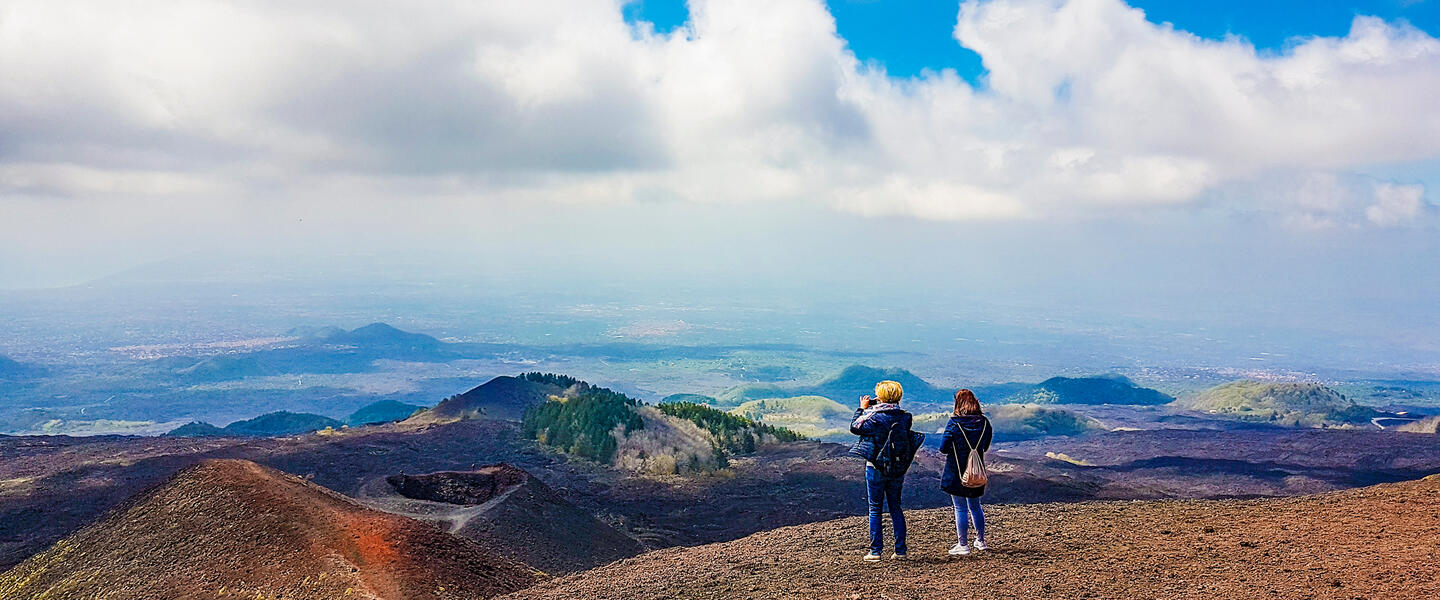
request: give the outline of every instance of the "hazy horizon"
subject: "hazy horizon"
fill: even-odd
[[[0,348],[11,355],[76,344],[85,335],[191,338],[270,333],[290,327],[392,321],[473,337],[532,339],[506,330],[507,314],[475,318],[471,306],[553,323],[558,336],[573,340],[652,328],[655,343],[801,343],[821,348],[1002,356],[1013,363],[1062,345],[1080,368],[1270,363],[1281,369],[1440,374],[1440,215],[1431,192],[1440,181],[1440,24],[1432,2],[1256,7],[1234,2],[1208,11],[1161,0],[1002,0],[889,4],[855,0],[454,2],[406,8],[411,24],[396,24],[387,5],[250,3],[83,5],[84,20],[53,3],[10,0],[0,17],[0,304],[11,313]],[[566,310],[605,303],[612,316],[569,329]]]

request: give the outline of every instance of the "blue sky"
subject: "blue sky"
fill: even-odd
[[[1150,22],[1172,24],[1177,28],[1206,38],[1219,39],[1232,35],[1244,37],[1261,50],[1281,51],[1292,38],[1315,36],[1345,36],[1356,14],[1380,17],[1388,21],[1404,20],[1433,36],[1440,33],[1440,0],[1370,0],[1354,2],[1329,2],[1322,0],[1129,0],[1129,4],[1145,11]],[[952,35],[959,4],[956,0],[827,0],[839,33],[861,61],[882,63],[890,75],[904,77],[917,75],[924,69],[954,69],[964,78],[974,83],[985,72],[979,56],[956,42]],[[626,6],[625,17],[631,22],[644,21],[652,23],[658,32],[670,32],[689,18],[685,0],[637,0]]]

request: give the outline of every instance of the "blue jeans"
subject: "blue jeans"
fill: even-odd
[[[968,498],[952,495],[952,501],[954,509],[955,519],[959,541],[963,544],[968,543],[969,517],[973,513],[977,539],[981,541],[985,540],[985,525],[983,511],[981,505],[980,498]]]
[[[888,478],[881,475],[871,466],[867,465],[866,470],[870,539],[870,550],[877,555],[883,550],[882,517],[882,505],[888,505],[895,536],[895,553],[903,555],[907,553],[906,536],[906,527],[901,500],[903,484],[903,478]]]

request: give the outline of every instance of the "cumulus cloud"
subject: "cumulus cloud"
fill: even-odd
[[[946,71],[900,80],[855,60],[821,0],[690,0],[692,21],[665,36],[623,22],[621,0],[230,2],[211,0],[86,1],[2,0],[0,13],[0,202],[27,202],[26,215],[52,202],[125,203],[158,196],[231,203],[262,197],[300,203],[338,194],[404,204],[432,196],[481,203],[696,201],[816,203],[862,214],[941,219],[1052,218],[1214,202],[1219,189],[1235,204],[1314,223],[1398,226],[1428,215],[1426,191],[1412,182],[1377,182],[1357,212],[1353,192],[1334,192],[1324,178],[1349,179],[1369,165],[1440,158],[1440,41],[1408,25],[1359,16],[1346,37],[1299,39],[1282,52],[1259,52],[1243,39],[1207,40],[1154,22],[1118,0],[969,0],[959,6],[956,41],[980,53],[989,74],[978,88]],[[1281,182],[1300,182],[1287,194],[1258,193]]]
[[[1333,172],[1311,171],[1269,174],[1262,180],[1249,180],[1222,186],[1215,192],[1231,210],[1267,214],[1284,224],[1303,230],[1370,227],[1382,229],[1417,225],[1435,211],[1424,199],[1425,188],[1417,184],[1397,184],[1365,176],[1338,174]]]
[[[1398,185],[1387,183],[1381,183],[1374,186],[1374,202],[1365,209],[1365,215],[1370,222],[1382,226],[1393,226],[1411,223],[1419,217],[1425,205],[1423,198],[1424,188],[1417,185]]]

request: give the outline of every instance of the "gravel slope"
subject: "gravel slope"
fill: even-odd
[[[1421,480],[1297,498],[1250,500],[1107,502],[992,507],[988,510],[990,551],[967,557],[949,557],[944,552],[955,540],[949,509],[910,512],[912,561],[866,565],[860,559],[866,545],[864,520],[857,517],[777,529],[722,544],[661,550],[573,576],[547,581],[503,598],[520,599],[813,598],[870,599],[1001,598],[1440,598],[1440,474]]]

